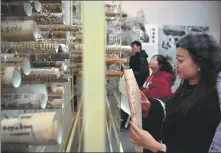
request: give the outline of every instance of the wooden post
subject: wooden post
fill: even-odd
[[[105,81],[105,36],[106,32],[105,27],[105,14],[104,1],[83,1],[83,26],[84,24],[83,33],[84,33],[83,44],[84,51],[83,52],[83,72],[84,74],[83,79],[83,83],[84,115],[85,122],[84,127],[84,152],[105,152],[105,117],[106,119],[105,112],[105,85],[104,87]],[[93,58],[96,54],[96,60],[93,60]],[[96,106],[94,105],[96,102]],[[93,49],[93,51],[90,50]]]

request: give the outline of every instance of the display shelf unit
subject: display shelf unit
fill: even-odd
[[[1,48],[2,52],[1,57],[1,105],[2,109],[1,116],[1,133],[2,151],[9,151],[13,149],[24,152],[63,152],[66,148],[69,141],[69,136],[71,132],[71,128],[74,122],[74,114],[72,110],[74,92],[72,84],[73,78],[69,72],[68,66],[70,63],[71,55],[68,47],[72,43],[76,43],[76,39],[81,40],[83,36],[75,34],[82,28],[82,25],[76,23],[73,15],[73,11],[74,2],[72,1],[51,1],[19,1],[2,1],[2,10],[1,39]],[[8,129],[13,125],[18,125],[16,128],[10,131]],[[23,129],[29,126],[30,129]],[[74,37],[70,33],[75,33]]]

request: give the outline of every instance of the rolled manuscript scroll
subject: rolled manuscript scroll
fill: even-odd
[[[131,47],[130,46],[126,46],[112,45],[107,45],[106,48],[106,52],[131,52]]]
[[[28,58],[18,57],[6,57],[5,61],[1,61],[5,63],[1,63],[1,67],[7,67],[11,66],[12,67],[16,67],[20,68],[22,73],[26,75],[29,75],[31,71],[31,67],[30,62]]]
[[[52,2],[54,1],[49,2],[49,3],[44,3],[46,1],[43,0],[41,1],[40,1],[42,4],[42,10],[46,10],[47,12],[54,13],[62,13],[62,6],[63,5],[59,4],[53,3],[55,4],[51,3]]]
[[[62,99],[63,102],[63,96],[59,95],[48,95],[48,99],[50,100],[51,99]]]
[[[44,101],[45,97],[44,96],[46,95],[40,94],[31,93],[25,94],[20,94],[12,93],[10,94],[6,93],[2,93],[1,98],[1,108],[4,109],[10,110],[25,109],[23,110],[30,109],[44,109],[46,106],[46,101]]]
[[[67,46],[64,44],[59,44],[55,42],[47,41],[32,41],[28,42],[2,42],[1,45],[1,49],[2,53],[7,53],[8,51],[20,53],[43,53],[45,52],[50,53],[63,52],[67,52]]]
[[[33,85],[27,84],[29,85],[21,85],[20,87],[16,88],[4,88],[2,89],[2,93],[13,94],[21,95],[22,94],[31,95],[35,94],[40,95],[45,95],[43,96],[42,96],[41,101],[42,107],[46,107],[43,105],[46,105],[48,99],[48,95],[46,85],[44,84],[37,84]]]
[[[82,25],[66,25],[58,24],[60,25],[53,24],[55,25],[39,25],[39,26],[41,30],[42,31],[46,31],[50,30],[55,31],[82,31],[81,29],[83,28]]]
[[[72,52],[71,53],[71,59],[74,59],[72,60],[77,59],[82,59],[82,52],[76,51]],[[75,62],[75,61],[74,60],[74,62]]]
[[[31,16],[2,16],[1,19],[1,21],[9,21],[9,20],[13,21],[18,20],[23,20],[21,21],[26,20],[31,20],[34,18]]]
[[[34,41],[38,40],[39,32],[38,26],[37,25],[35,21],[32,20],[28,21],[30,20],[24,21],[20,20],[18,21],[3,21],[1,25],[1,37],[2,41]]]
[[[40,112],[42,113],[26,114],[22,114],[15,118],[3,119],[1,122],[1,139],[2,143],[17,143],[21,144],[40,145],[50,145],[61,144],[62,140],[62,130],[61,125],[56,118],[56,113],[54,112]]]
[[[70,54],[68,53],[49,53],[51,54],[45,53],[37,53],[23,54],[23,53],[18,55],[21,57],[28,57],[29,59],[34,61],[35,60],[45,60],[43,59],[54,61],[64,61],[66,59],[70,59]]]
[[[36,12],[31,15],[33,16],[3,16],[2,19],[3,21],[12,20],[31,20],[35,21],[38,25],[46,25],[55,24],[53,25],[60,24],[65,24],[65,20],[67,20],[63,14],[64,13],[38,13]]]
[[[81,63],[76,63],[68,65],[69,68],[72,69],[82,69],[83,64]]]
[[[61,61],[35,61],[31,63],[32,65],[32,67],[37,68],[42,68],[53,67],[58,68],[62,71],[67,71],[67,64],[65,62]]]
[[[64,94],[64,86],[54,83],[53,83],[50,85],[51,93],[56,94],[60,94],[60,95]]]
[[[3,63],[7,61],[8,58],[12,58],[16,57],[16,54],[10,54],[12,53],[8,54],[1,54],[1,62],[3,62]]]
[[[72,31],[71,36],[82,35],[83,35],[83,31],[76,31],[74,32],[73,33]]]
[[[60,109],[64,107],[64,105],[62,101],[62,99],[49,99],[47,103],[46,109]]]
[[[78,41],[82,42],[83,38],[83,35],[76,35],[75,37],[71,37],[71,39],[74,38]]]
[[[1,83],[3,87],[8,87],[6,86],[18,88],[20,86],[21,82],[21,74],[19,70],[20,69],[18,69],[15,67],[1,67]]]
[[[48,39],[55,39],[53,38],[58,39],[65,39],[66,37],[66,32],[64,31],[52,31],[54,32],[50,31],[42,31],[41,34],[42,38],[47,40]]]
[[[22,80],[22,84],[36,84],[43,83],[54,82],[58,83],[57,82],[61,83],[68,82],[70,81],[70,77],[66,75],[62,75],[58,78],[45,77],[41,77],[33,76],[34,75],[30,76],[31,75],[27,76],[24,76],[23,74],[22,78],[23,82]]]
[[[37,0],[34,0],[33,3],[34,8],[33,6],[33,12],[41,12],[42,8],[42,7],[41,3]]]
[[[34,21],[36,21],[36,23],[42,25],[57,24],[64,24],[64,18],[63,13],[54,13],[48,12],[50,13],[33,13],[33,15],[32,16]]]
[[[5,5],[1,5],[1,11],[3,16],[30,16],[32,15],[33,7],[32,7],[30,2],[23,2],[25,3],[20,2],[22,3],[17,3],[11,4],[13,3]]]
[[[140,91],[133,73],[132,69],[127,69],[129,70],[124,70],[124,73],[126,85],[128,99],[129,105],[130,106],[131,118],[132,122],[134,122],[137,126],[137,127],[142,129],[142,117],[141,100],[141,96]],[[143,147],[135,145],[135,152],[143,152]]]
[[[60,76],[60,72],[59,68],[43,68],[41,69],[35,68],[33,69],[32,69],[30,74],[28,75],[31,76],[41,77],[52,78],[59,78]]]
[[[32,67],[35,68],[39,68],[54,67],[59,68],[63,66],[64,64],[64,62],[60,61],[34,61],[32,62],[31,63]]]

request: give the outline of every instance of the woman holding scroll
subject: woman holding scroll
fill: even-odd
[[[176,68],[178,76],[183,80],[176,92],[169,98],[165,101],[166,105],[158,99],[146,100],[145,105],[150,107],[143,107],[148,113],[148,125],[150,125],[148,132],[138,128],[135,124],[131,122],[130,131],[130,140],[135,144],[146,148],[143,152],[156,152],[179,153],[208,153],[209,148],[220,120],[220,109],[216,86],[217,69],[221,64],[221,49],[219,45],[212,37],[205,33],[201,32],[189,33],[178,40],[176,47],[177,47],[176,56]],[[160,120],[161,124],[160,127],[153,128],[154,122]]]
[[[148,77],[147,78],[142,88],[139,89],[144,93],[141,97],[145,96],[148,98],[161,98],[167,97],[172,95],[172,91],[171,87],[173,84],[176,78],[174,74],[173,68],[167,59],[162,55],[154,55],[151,59],[149,64],[149,68],[152,70],[152,74]],[[143,128],[145,131],[149,127],[147,123],[147,115],[145,111],[144,110],[142,122]],[[161,124],[160,122],[157,124]]]

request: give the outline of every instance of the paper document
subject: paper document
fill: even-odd
[[[129,106],[128,97],[122,94],[121,95],[121,101],[120,106],[121,104],[120,108],[126,113],[130,116],[131,116],[130,107]]]
[[[131,119],[138,127],[138,128],[142,129],[142,117],[141,100],[141,96],[139,88],[135,79],[134,74],[132,70],[133,69],[127,69],[129,70],[124,70],[124,75],[126,84],[126,88],[128,99],[131,115]],[[143,152],[143,147],[135,145],[135,152]]]
[[[128,99],[126,85],[125,78],[123,75],[120,79],[119,86],[119,91],[121,92],[120,99],[120,105],[119,107],[126,113],[130,116],[131,115],[130,110]]]

